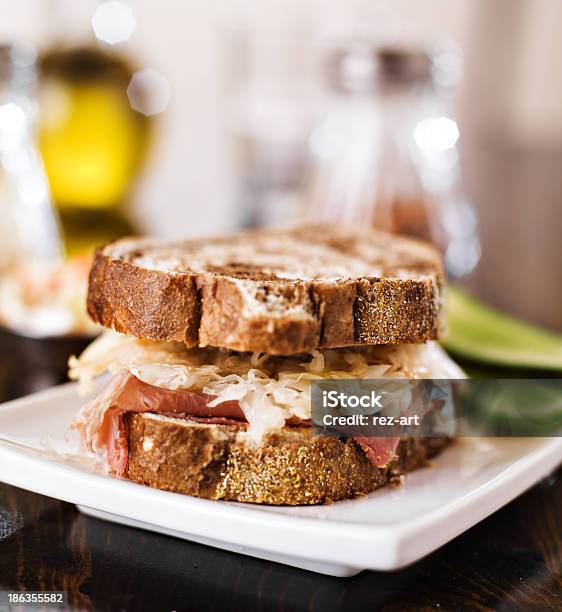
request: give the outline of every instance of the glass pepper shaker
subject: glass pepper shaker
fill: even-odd
[[[456,144],[459,137],[459,130],[452,111],[449,94],[460,77],[461,59],[451,45],[439,48],[431,55],[422,51],[393,48],[379,48],[362,43],[339,48],[330,55],[327,67],[328,94],[324,112],[309,137],[309,164],[304,195],[304,215],[307,220],[368,224],[387,231],[409,235],[431,241],[443,252],[448,273],[459,278],[472,271],[478,261],[480,253],[475,212],[464,194]]]

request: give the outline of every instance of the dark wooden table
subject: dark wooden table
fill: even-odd
[[[562,469],[514,502],[430,556],[407,569],[393,573],[366,572],[349,579],[332,578],[139,530],[115,525],[82,516],[73,505],[0,484],[0,590],[67,590],[74,610],[150,612],[169,610],[244,610],[315,611],[354,610],[562,610]],[[17,381],[30,381],[22,365],[15,366],[0,362],[0,401],[28,390]]]

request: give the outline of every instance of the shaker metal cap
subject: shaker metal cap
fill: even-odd
[[[384,85],[406,85],[424,82],[430,83],[432,79],[432,60],[429,54],[423,51],[397,47],[381,47],[365,44],[353,43],[337,49],[329,57],[327,70],[330,83],[335,89],[346,92],[367,92],[372,91]]]
[[[12,47],[8,44],[0,44],[0,82],[9,80],[12,74],[12,62],[11,53]]]

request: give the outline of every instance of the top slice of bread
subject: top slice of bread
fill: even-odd
[[[239,351],[257,351],[280,355],[289,355],[316,349],[361,345],[419,343],[439,337],[443,324],[442,309],[444,280],[441,256],[428,244],[364,228],[321,225],[284,230],[258,230],[225,237],[167,243],[145,238],[120,239],[97,250],[90,276],[87,310],[94,321],[122,333],[146,339],[183,342],[189,347],[209,345]]]

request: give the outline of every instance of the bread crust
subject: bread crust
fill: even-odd
[[[234,239],[212,239],[163,245],[137,239],[120,240],[97,250],[90,275],[88,299],[88,311],[93,321],[122,333],[151,340],[184,342],[188,347],[207,345],[239,351],[266,352],[277,355],[289,355],[317,349],[359,345],[421,343],[438,338],[443,330],[443,269],[439,254],[426,244],[373,231],[348,228],[304,228],[298,230],[249,232]],[[342,272],[328,278],[325,273],[314,274],[314,263],[304,263],[306,273],[300,278],[287,277],[295,272],[252,264],[252,259],[276,254],[267,252],[268,244],[283,245],[284,240],[290,257],[300,247],[306,259],[306,248],[322,262],[322,253],[326,253],[327,269],[339,266],[339,257],[347,267],[360,266],[360,272]],[[228,253],[217,266],[210,261],[191,268],[190,263],[211,247]],[[160,267],[159,260],[168,252],[179,253],[183,259],[179,264]],[[153,255],[149,263],[147,253]]]
[[[399,458],[384,468],[375,468],[360,447],[353,440],[314,435],[312,428],[286,428],[279,433],[270,435],[258,449],[247,441],[241,428],[235,426],[202,424],[148,413],[129,413],[124,417],[129,446],[129,456],[126,474],[132,481],[160,489],[216,500],[220,499],[274,505],[296,505],[325,504],[366,494],[384,486],[405,473],[427,464],[427,460],[441,451],[451,441],[445,438],[410,438],[401,440],[397,452]]]

